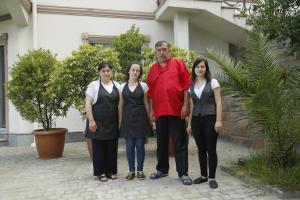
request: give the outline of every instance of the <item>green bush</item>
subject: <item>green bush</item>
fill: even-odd
[[[97,69],[100,62],[106,62],[110,63],[113,67],[114,75],[114,79],[119,81],[122,77],[122,74],[120,73],[120,69],[118,57],[118,53],[110,49],[106,49],[101,45],[94,45],[94,46],[85,44],[87,45],[81,45],[78,50],[73,51],[71,56],[67,57],[59,63],[56,67],[55,73],[51,77],[51,83],[57,87],[55,88],[59,88],[58,93],[65,96],[65,105],[72,106],[80,112],[83,117],[85,116],[85,94],[88,84],[93,81],[99,79],[99,73]]]
[[[134,61],[142,61],[143,57],[142,50],[143,46],[149,42],[146,36],[140,33],[139,28],[136,28],[133,24],[130,29],[125,33],[118,36],[114,37],[112,41],[112,45],[113,49],[119,53],[119,56],[120,64],[123,74],[126,70],[129,65]]]
[[[235,170],[241,171],[254,178],[275,186],[281,188],[279,189],[290,191],[288,190],[300,191],[300,157],[293,157],[293,163],[294,161],[293,167],[286,168],[288,167],[274,166],[275,165],[270,166],[268,162],[268,155],[264,154],[255,154],[250,156],[251,157],[247,159],[243,165],[237,165],[233,167],[237,169]]]
[[[64,104],[65,97],[56,92],[56,86],[50,83],[50,77],[54,72],[57,61],[54,55],[49,50],[39,49],[37,50],[32,50],[23,56],[19,56],[19,61],[15,64],[14,64],[11,72],[12,80],[8,84],[8,97],[14,105],[22,117],[23,119],[39,123],[46,130],[53,127],[55,118],[59,116],[65,116],[69,105]]]
[[[268,36],[269,39],[273,39],[281,41],[286,41],[290,54],[298,50],[299,52],[300,44],[300,10],[299,8],[300,4],[299,0],[254,0],[248,21],[253,27],[256,32],[261,31]]]

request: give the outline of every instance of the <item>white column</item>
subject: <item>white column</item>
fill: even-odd
[[[31,3],[32,1],[32,15],[33,27],[32,25],[33,31],[32,29],[33,37],[33,49],[37,49],[38,45],[37,42],[38,44],[37,40],[38,36],[37,33],[38,35],[37,22],[37,5],[36,0],[32,0]]]
[[[188,14],[181,13],[177,13],[174,17],[173,24],[174,22],[174,44],[175,46],[189,50],[189,29]]]

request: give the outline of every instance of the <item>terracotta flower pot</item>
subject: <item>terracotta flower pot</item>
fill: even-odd
[[[68,130],[64,128],[52,128],[52,129],[45,131],[42,129],[37,130],[33,131],[33,133],[35,137],[36,146],[38,154],[41,159],[52,159],[62,157],[64,148],[65,140],[65,135]]]

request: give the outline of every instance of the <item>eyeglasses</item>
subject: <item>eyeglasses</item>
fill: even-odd
[[[164,52],[168,51],[168,48],[156,48],[156,51],[159,52]]]

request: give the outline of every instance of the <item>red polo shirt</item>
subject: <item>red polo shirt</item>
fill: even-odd
[[[168,59],[165,67],[161,67],[159,63],[153,64],[148,74],[147,81],[149,88],[148,92],[148,96],[152,99],[153,105],[154,114],[156,118],[167,115],[176,116],[180,117],[183,104],[184,100],[184,91],[189,89],[191,83],[191,79],[188,71],[183,61],[172,58]]]

